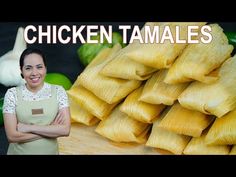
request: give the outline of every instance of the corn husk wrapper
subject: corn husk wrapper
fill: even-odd
[[[197,80],[201,82],[207,83],[211,83],[216,81],[220,77],[215,73],[210,73],[214,70],[220,66],[224,61],[230,57],[230,55],[234,48],[233,46],[228,44],[227,36],[223,33],[223,29],[217,24],[213,24],[209,25],[212,29],[211,33],[212,37],[212,42],[205,44],[201,42],[197,44],[189,44],[182,53],[176,60],[169,70],[164,82],[171,84],[175,84],[192,81],[193,80]]]
[[[152,123],[152,120],[157,117],[160,113],[165,107],[165,105],[156,105],[143,102],[138,100],[142,92],[143,88],[143,86],[140,87],[127,96],[125,100],[122,104],[120,110],[128,115],[132,118],[145,123]]]
[[[224,116],[216,119],[210,129],[207,135],[205,140],[207,144],[216,145],[229,145],[236,144],[236,128],[235,130],[236,124],[236,109],[235,109]]]
[[[182,154],[184,149],[190,140],[192,138],[189,136],[181,135],[167,130],[160,127],[159,126],[159,125],[166,113],[166,111],[163,112],[153,123],[151,133],[146,143],[146,146],[163,149],[167,150],[175,154]]]
[[[98,97],[104,101],[105,101],[110,104],[112,104],[121,100],[125,97],[131,92],[140,86],[141,82],[142,81],[132,80],[127,80],[109,77],[99,74],[99,73],[106,63],[113,59],[114,54],[120,50],[121,46],[117,43],[110,51],[109,57],[103,62],[101,64],[91,67],[87,68],[84,72],[82,72],[78,78],[78,83],[90,91]]]
[[[68,95],[70,105],[70,109],[71,119],[73,123],[76,122],[84,124],[88,126],[90,126],[94,125],[100,121],[99,119],[94,116],[84,109],[79,106],[79,105],[73,97],[69,96]]]
[[[193,23],[187,22],[188,23],[180,22],[164,22],[159,25],[160,36],[162,36],[163,32],[164,32],[164,28],[169,26],[171,33],[173,37],[174,43],[170,43],[172,42],[170,40],[166,40],[162,43],[161,38],[159,42],[160,43],[153,42],[155,43],[146,43],[138,45],[135,49],[126,54],[127,56],[133,60],[143,64],[157,69],[168,68],[170,67],[175,60],[182,52],[187,45],[187,43],[177,43],[175,42],[176,38],[176,26],[180,27],[179,33],[180,39],[187,39],[188,34],[188,30],[187,27],[191,25],[195,25],[202,26],[207,23],[203,22],[197,22]]]
[[[107,63],[101,71],[100,74],[107,76],[124,79],[133,80],[145,80],[151,77],[152,73],[156,71],[158,69],[156,69],[149,67],[137,62],[130,59],[125,55],[128,52],[133,48],[132,46],[128,46],[118,51],[117,55],[114,56],[114,59]]]
[[[70,105],[71,119],[71,123],[76,123],[76,122],[84,124],[88,126],[90,126],[94,125],[100,121],[101,120],[97,118],[86,110],[87,109],[82,108],[77,101],[76,96],[78,94],[82,94],[78,91],[79,92],[75,91],[78,90],[77,87],[82,87],[80,86],[79,86],[78,77],[70,89],[70,90],[67,91],[67,94],[69,99]],[[85,70],[90,67],[95,66],[101,63],[106,59],[109,54],[111,49],[106,48],[102,50],[101,50],[97,56],[89,63],[85,69]],[[74,94],[69,94],[71,92]]]
[[[86,69],[93,67],[102,63],[106,61],[106,60],[110,54],[111,53],[111,49],[109,48],[105,48],[101,50],[97,55],[85,68],[83,72],[87,70]],[[76,80],[73,84],[71,88],[71,90],[74,86],[75,87],[79,85],[79,74]]]
[[[186,147],[183,152],[183,154],[190,155],[228,155],[230,151],[230,146],[224,145],[207,145],[205,142],[205,138],[208,131],[208,128],[206,131],[205,130],[201,136],[202,137],[196,137],[191,139],[191,140]]]
[[[220,77],[217,81],[211,84],[207,84],[198,82],[194,82],[187,87],[179,97],[178,99],[181,105],[189,109],[197,110],[203,113],[208,114],[212,114],[218,117],[222,117],[225,114],[232,110],[236,107],[236,89],[235,85],[236,81],[236,54],[234,57],[226,60],[220,69],[219,73]]]
[[[124,79],[133,80],[145,80],[151,77],[152,73],[156,71],[157,69],[150,67],[144,65],[140,63],[130,59],[130,58],[126,56],[126,54],[133,50],[138,46],[140,45],[138,41],[134,40],[134,42],[129,44],[129,45],[117,52],[117,53],[112,61],[108,62],[100,72],[100,74],[107,76]],[[149,26],[151,30],[152,31],[155,25],[160,25],[160,23],[156,22],[146,22],[144,26]],[[145,35],[144,27],[143,27],[141,31],[141,35],[143,39]]]
[[[214,118],[200,112],[191,110],[184,108],[177,102],[170,109],[166,115],[160,123],[159,127],[163,128],[176,133],[190,136],[195,137],[200,137],[202,133],[202,131],[208,127],[213,120],[214,122]]]
[[[167,84],[163,82],[164,79],[168,71],[165,69],[163,70],[161,70],[153,74],[151,78],[147,80],[142,93],[139,99],[139,101],[141,101],[153,104],[159,104],[170,105],[174,104],[174,102],[183,91],[189,84],[188,83],[174,84]]]
[[[118,142],[128,142],[145,143],[148,137],[148,129],[149,131],[151,125],[140,122],[129,117],[124,113],[122,113],[119,109],[120,106],[117,106],[107,118],[99,123],[95,130],[97,133],[113,141]]]
[[[236,145],[234,145],[231,149],[230,153],[228,154],[231,155],[236,155]]]
[[[80,86],[74,87],[74,88],[67,91],[68,95],[69,95],[75,99],[76,99],[76,101],[80,106],[82,108],[86,110],[90,113],[94,115],[96,117],[102,120],[107,116],[118,103],[109,104],[95,96],[94,94],[83,87],[79,85]]]

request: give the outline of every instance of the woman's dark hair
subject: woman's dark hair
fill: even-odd
[[[46,68],[46,58],[42,51],[38,49],[34,48],[28,48],[26,49],[22,52],[22,53],[20,57],[20,69],[22,70],[24,64],[24,60],[27,55],[35,53],[36,54],[40,55],[42,58],[45,66]]]

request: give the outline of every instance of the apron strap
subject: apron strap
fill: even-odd
[[[56,99],[57,101],[57,93],[56,86],[52,84],[51,85],[51,90],[52,98]]]
[[[22,92],[20,87],[22,86],[17,86],[16,88],[17,96],[17,100],[20,101],[22,100]]]

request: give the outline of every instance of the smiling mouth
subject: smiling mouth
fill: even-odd
[[[31,83],[37,83],[40,79],[40,77],[36,77],[38,78],[33,78],[29,79],[33,82]]]

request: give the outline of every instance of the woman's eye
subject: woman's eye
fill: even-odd
[[[41,66],[36,67],[39,69],[40,69],[44,68]]]

